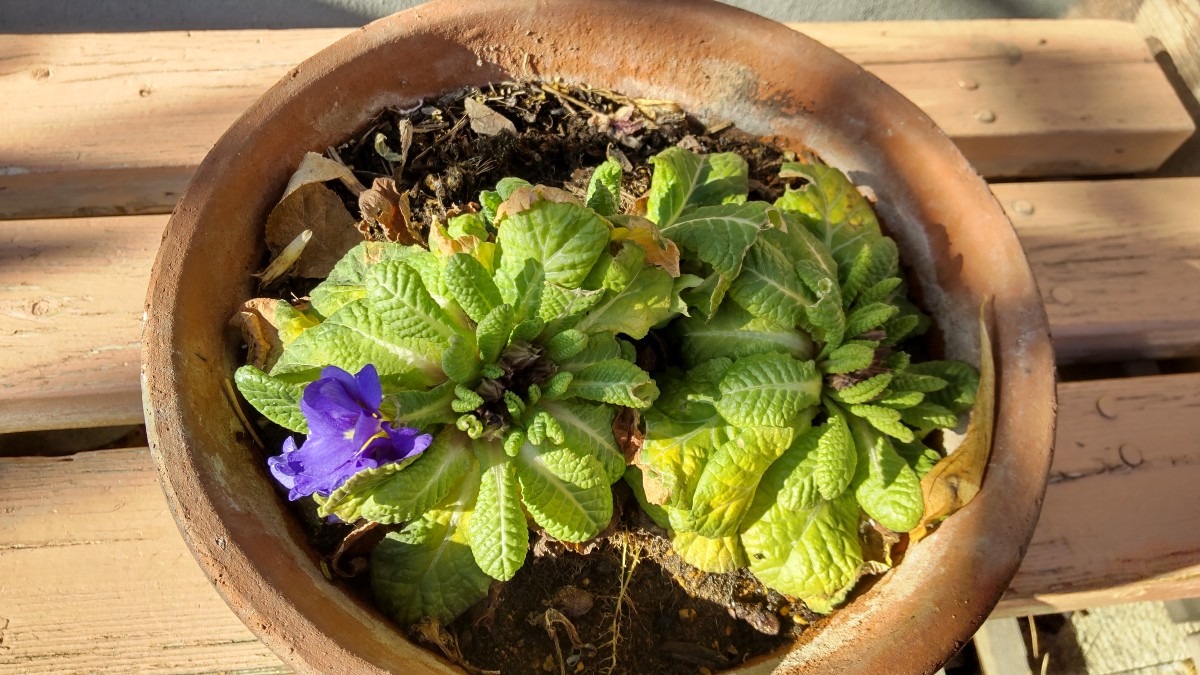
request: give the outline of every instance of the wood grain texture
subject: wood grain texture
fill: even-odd
[[[1018,573],[997,610],[1007,616],[1070,610],[1124,602],[1200,596],[1200,483],[1200,373],[1066,383],[1059,385],[1058,432],[1050,482],[1035,536]]]
[[[0,379],[0,432],[130,424],[142,421],[138,376],[138,345],[143,300],[152,263],[166,220],[162,215],[85,219],[61,219],[0,222],[0,324],[0,350],[6,355],[9,377]],[[1200,178],[1176,179],[1000,184],[991,187],[1015,222],[1046,302],[1060,364],[1101,358],[1128,359],[1200,353],[1200,259],[1200,231],[1194,224]]]
[[[250,103],[300,61],[348,33],[349,29],[307,29],[280,31],[169,32],[111,35],[0,35],[0,93],[23,103],[0,112],[7,133],[0,137],[0,217],[16,218],[168,212],[191,172],[218,137]],[[983,174],[991,176],[1054,175],[1144,171],[1159,166],[1195,127],[1135,29],[1117,22],[982,21],[793,25],[862,64],[921,106],[951,135]],[[979,121],[984,110],[996,117],[992,122]]]
[[[12,673],[152,672],[175,673],[216,672],[266,673],[286,671],[277,658],[250,633],[221,600],[192,557],[170,516],[147,449],[98,451],[62,458],[0,458],[0,492],[4,515],[0,520],[0,671]]]
[[[1195,218],[1200,201],[1200,180],[1193,178],[998,184],[991,187],[1014,223],[1046,303],[1058,359],[1062,363],[1081,361],[1171,357],[1194,354],[1200,347],[1200,255],[1200,229]]]
[[[195,564],[171,519],[147,449],[94,451],[65,458],[0,458],[0,488],[5,516],[0,525],[0,667],[28,673],[154,670],[164,672],[275,672],[281,665],[231,613]],[[1200,374],[1064,383],[1059,389],[1060,417],[1055,460],[1039,526],[1025,560],[995,615],[1003,616],[1060,611],[1137,600],[1200,595],[1200,481]]]

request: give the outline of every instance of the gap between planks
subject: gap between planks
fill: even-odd
[[[0,522],[0,663],[27,673],[152,670],[276,672],[282,666],[231,613],[192,558],[172,521],[147,449],[93,451],[66,458],[0,458],[0,488],[5,516]],[[1200,480],[1200,452],[1193,442],[1200,434],[1200,373],[1062,384],[1059,391],[1060,419],[1052,478],[1034,540],[1017,575],[994,617],[1060,611],[1128,601],[1200,595],[1200,493],[1191,488]]]
[[[159,215],[102,218],[0,222],[5,247],[0,247],[0,350],[5,354],[9,376],[0,381],[0,432],[137,424],[142,421],[139,381],[139,335],[147,283],[166,218]],[[991,187],[1013,219],[1046,301],[1059,362],[1165,357],[1193,353],[1200,348],[1200,295],[1191,290],[1200,287],[1200,231],[1193,222],[1200,190],[1200,178],[1002,184]]]
[[[0,217],[17,218],[169,212],[190,175],[220,134],[255,100],[297,63],[349,33],[349,29],[299,29],[57,35],[0,35],[0,93],[23,104],[4,108],[0,120],[9,132],[0,137]],[[951,136],[982,174],[993,177],[1134,173],[1156,169],[1194,130],[1194,124],[1135,27],[1117,21],[982,21],[789,24],[864,66],[918,105]]]

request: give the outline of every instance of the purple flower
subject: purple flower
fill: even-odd
[[[382,402],[381,384],[375,366],[368,364],[355,376],[335,366],[326,367],[319,378],[306,386],[299,406],[309,425],[308,439],[300,447],[291,436],[283,443],[282,454],[268,458],[269,469],[277,481],[289,490],[289,499],[293,501],[314,493],[327,496],[360,471],[411,458],[422,452],[430,445],[432,437],[409,427],[393,428],[389,422],[381,419],[379,408]]]

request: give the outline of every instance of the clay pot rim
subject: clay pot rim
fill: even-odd
[[[612,0],[599,6],[580,0],[559,1],[535,9],[559,17],[610,19],[635,11],[662,26],[692,27],[688,44],[700,55],[714,54],[747,68],[728,48],[752,36],[789,56],[790,50],[820,57],[822,67],[862,89],[857,93],[835,89],[832,94],[854,100],[874,95],[882,101],[856,119],[853,107],[826,137],[805,139],[834,164],[870,163],[850,143],[875,136],[862,120],[885,119],[904,132],[903,138],[878,145],[891,162],[916,167],[915,160],[899,156],[904,149],[931,161],[949,185],[947,200],[959,200],[977,210],[980,227],[949,223],[977,249],[982,237],[1010,262],[1002,269],[1004,286],[997,289],[999,410],[1033,421],[1029,431],[1012,422],[997,425],[997,448],[984,489],[976,503],[945,524],[913,558],[832,618],[826,632],[804,639],[781,667],[788,672],[836,672],[841,643],[904,634],[911,625],[879,625],[879,618],[892,610],[880,604],[903,598],[891,590],[950,561],[952,544],[981,544],[1002,559],[985,565],[986,556],[971,558],[986,589],[963,599],[933,593],[952,615],[949,627],[905,654],[900,664],[930,670],[973,634],[1012,577],[1033,532],[1048,471],[1053,429],[1053,360],[1044,310],[1019,243],[1000,207],[955,148],[924,114],[868,73],[785,26],[725,6],[671,0],[648,7],[633,0]],[[239,528],[252,517],[222,502],[234,478],[214,471],[211,458],[188,447],[207,448],[218,432],[203,428],[189,404],[217,367],[196,365],[180,347],[197,331],[187,303],[198,275],[192,250],[219,251],[203,228],[222,207],[211,203],[229,186],[224,174],[254,163],[243,155],[268,144],[265,128],[293,122],[302,105],[294,99],[308,87],[338,87],[329,80],[357,56],[429,35],[460,44],[513,46],[520,37],[502,22],[527,16],[534,8],[521,0],[469,3],[441,0],[377,21],[307,60],[253,105],[231,128],[205,160],[173,216],[152,275],[143,356],[144,401],[152,449],[172,512],[196,558],[235,612],[274,651],[295,667],[325,671],[373,671],[380,668],[380,650],[399,649],[413,667],[448,673],[445,663],[384,633],[365,635],[376,651],[363,658],[349,645],[323,632],[319,617],[307,616],[292,590],[273,587],[271,572],[253,565],[255,543]],[[813,115],[799,97],[761,85],[743,128],[756,133],[775,132],[781,115]],[[933,277],[956,274],[935,254],[940,246],[928,212],[918,209],[923,230],[898,237],[904,250]],[[538,52],[549,61],[569,65],[564,74],[586,70],[587,58],[568,54],[558,51]],[[886,652],[868,642],[859,664],[889,663]],[[908,199],[921,194],[928,203],[928,187],[905,184],[894,189]],[[346,617],[371,620],[372,610],[348,605]],[[520,61],[507,54],[494,54],[512,73]],[[376,104],[398,101],[395,91],[382,93],[370,100]],[[479,49],[480,76],[505,70],[484,62]],[[1011,488],[1021,501],[1015,508],[997,492]],[[960,317],[952,298],[939,300],[941,310]],[[665,89],[685,85],[639,73]],[[1012,515],[1013,522],[1004,530],[992,510]],[[295,533],[296,528],[261,516],[266,524]],[[696,32],[700,20],[716,29],[714,36]],[[912,624],[934,625],[928,615],[915,616]],[[280,172],[273,167],[266,182],[280,182]],[[310,136],[329,132],[314,121]],[[832,659],[822,663],[804,661],[824,656]],[[233,569],[245,576],[230,579]]]

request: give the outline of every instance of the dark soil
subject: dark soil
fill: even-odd
[[[514,580],[494,584],[491,595],[447,627],[426,624],[412,631],[412,637],[470,669],[506,673],[700,673],[733,667],[786,645],[816,616],[764,587],[747,573],[708,574],[692,568],[675,555],[663,533],[642,515],[628,489],[621,482],[614,486],[617,515],[608,531],[583,547],[539,538]],[[392,178],[408,199],[412,222],[422,230],[459,212],[478,210],[479,193],[509,175],[582,194],[593,168],[611,156],[624,164],[623,206],[632,205],[649,187],[651,156],[676,143],[697,152],[736,151],[749,161],[751,181],[750,198],[772,201],[784,190],[777,173],[781,163],[796,156],[723,124],[707,127],[665,101],[634,101],[617,94],[558,84],[506,83],[452,93],[408,111],[384,110],[369,128],[329,154],[353,169],[364,186],[379,178]],[[366,533],[341,556],[334,553],[352,528],[319,520],[311,506],[299,508],[328,575],[369,596],[363,574],[370,546],[386,528]],[[475,132],[463,104],[471,96],[511,122],[517,132],[486,135]],[[350,212],[359,213],[357,198],[346,190],[343,195]]]

